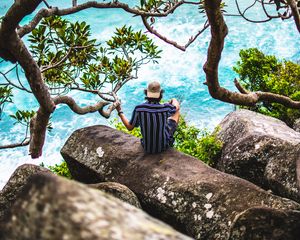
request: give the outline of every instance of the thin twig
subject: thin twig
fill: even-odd
[[[51,9],[51,7],[47,2],[46,0],[42,0],[48,9]]]
[[[0,146],[0,149],[7,149],[12,148],[21,147],[29,145],[30,141],[30,139],[24,139],[21,143],[17,143],[5,145]]]
[[[8,78],[5,74],[0,71],[0,73],[9,84],[10,85],[20,90],[25,91],[30,93],[32,92],[30,92],[25,88],[19,86],[14,83],[8,79]]]
[[[235,0],[236,6],[239,13],[241,17],[245,19],[246,21],[254,23],[262,23],[267,22],[271,20],[273,19],[271,18],[269,18],[265,20],[252,20],[248,18],[244,15],[245,13],[245,11],[242,13],[239,6],[238,1],[239,0]]]

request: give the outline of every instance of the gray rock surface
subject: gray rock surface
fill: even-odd
[[[299,224],[300,220],[299,212],[295,211],[283,211],[266,208],[254,207],[243,212],[237,215],[234,221],[231,226],[230,231],[230,235],[229,239],[235,240],[239,239],[260,240],[279,240],[288,239],[299,240],[300,232]],[[289,218],[285,217],[287,212],[289,214]]]
[[[18,198],[4,224],[0,233],[0,240],[56,240],[60,239],[69,240],[152,240],[188,240],[190,238],[181,234],[165,224],[151,217],[141,210],[119,200],[103,192],[89,188],[83,184],[50,174],[37,174],[31,178],[27,185],[22,190],[22,195]]]
[[[300,158],[300,134],[289,127],[280,120],[250,111],[246,110],[238,110],[227,115],[220,124],[221,129],[219,133],[219,137],[223,142],[222,156],[217,165],[218,170],[235,175],[248,180],[266,189],[271,189],[274,193],[300,202],[300,196],[299,187],[297,182],[300,172],[296,165]]]
[[[36,173],[43,172],[51,172],[47,169],[36,165],[29,164],[25,164],[18,167],[11,176],[7,183],[4,187],[0,193],[0,223],[3,219],[5,214],[9,208],[13,205],[16,200],[19,193],[20,193],[20,189],[27,183],[29,177]]]
[[[64,146],[61,152],[68,165],[73,177],[78,180],[86,183],[93,182],[96,176],[101,181],[111,181],[118,182],[127,186],[137,195],[143,208],[152,215],[163,220],[182,232],[186,233],[196,239],[214,240],[227,239],[229,235],[229,228],[237,215],[253,207],[267,207],[272,211],[276,209],[286,212],[285,218],[290,218],[289,210],[300,210],[300,205],[293,201],[275,196],[247,181],[231,175],[226,174],[211,168],[198,160],[172,149],[160,154],[150,155],[143,152],[139,139],[129,135],[105,126],[93,126],[75,131],[70,137]]]
[[[300,133],[300,119],[298,119],[294,122],[293,127],[293,129],[298,132]]]
[[[119,183],[113,182],[101,182],[103,183],[89,184],[88,185],[88,186],[105,192],[112,195],[117,198],[134,206],[138,208],[141,208],[141,206],[137,197],[128,187]]]

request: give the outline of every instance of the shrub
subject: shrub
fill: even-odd
[[[233,70],[239,74],[241,84],[247,89],[251,91],[264,91],[287,96],[294,100],[300,101],[300,65],[291,61],[284,60],[280,61],[274,56],[266,55],[254,47],[250,49],[240,51],[240,58]],[[291,109],[276,103],[262,102],[253,107],[241,107],[251,110],[270,116],[275,117],[285,122],[291,127],[296,119],[300,118],[300,110],[296,109]]]
[[[64,161],[60,164],[56,164],[53,166],[48,166],[49,170],[54,173],[60,176],[62,176],[68,178],[68,179],[72,179],[72,177],[67,165],[65,161]]]
[[[212,133],[206,130],[201,130],[193,126],[189,126],[183,117],[181,117],[178,125],[177,130],[174,135],[175,140],[174,144],[174,148],[182,152],[197,158],[202,161],[210,165],[214,164],[216,158],[220,155],[222,146],[222,142],[217,139],[216,135],[218,130],[216,130]],[[140,138],[142,137],[140,130],[140,128],[135,128],[131,131],[128,131],[122,123],[115,120],[113,123],[116,128],[117,129],[124,132]]]
[[[112,123],[116,129],[124,132],[139,138],[142,138],[142,134],[141,133],[140,128],[135,128],[131,131],[127,130],[127,128],[122,124],[124,123],[120,122],[116,119],[112,121]]]

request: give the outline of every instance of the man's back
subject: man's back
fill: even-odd
[[[170,128],[168,122],[168,118],[176,112],[176,107],[171,104],[167,103],[163,104],[151,102],[147,102],[136,106],[133,112],[130,124],[136,127],[140,126],[143,137],[142,142],[144,149],[147,153],[157,153],[162,151],[166,149],[170,146],[172,139],[170,132]]]

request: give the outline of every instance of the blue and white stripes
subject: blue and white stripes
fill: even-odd
[[[168,148],[169,146],[170,135],[169,135],[167,123],[167,119],[176,112],[176,107],[168,103],[163,104],[146,102],[135,107],[130,122],[130,124],[136,127],[140,126],[143,139],[142,141],[145,152],[150,153],[158,153]]]

